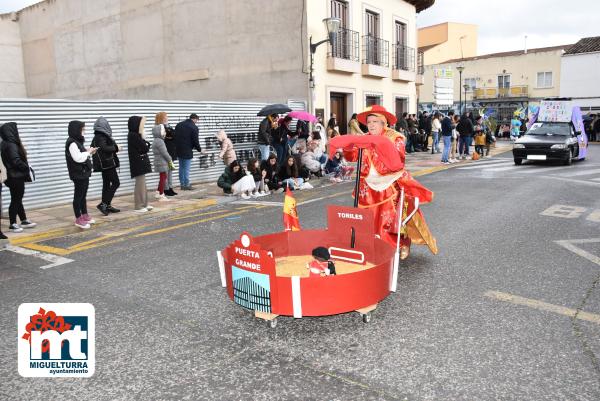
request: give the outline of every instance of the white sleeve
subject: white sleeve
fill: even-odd
[[[69,147],[69,151],[72,158],[76,163],[83,163],[87,160],[90,155],[87,151],[85,152],[81,152],[78,148],[76,143],[72,143]]]

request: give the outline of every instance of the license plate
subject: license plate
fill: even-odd
[[[546,155],[528,155],[527,158],[529,160],[546,160]]]

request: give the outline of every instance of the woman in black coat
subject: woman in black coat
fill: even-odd
[[[89,186],[89,181],[92,171],[92,163],[90,159],[91,155],[95,154],[98,149],[94,147],[84,148],[84,131],[85,123],[75,120],[69,123],[68,130],[68,138],[65,144],[65,154],[69,177],[74,182],[73,210],[76,218],[75,223],[76,226],[83,229],[89,229],[91,224],[96,223],[89,215],[87,211],[87,201],[86,199]]]
[[[266,171],[265,182],[269,190],[274,191],[281,192],[281,183],[278,176],[279,168],[277,161],[277,155],[273,153],[269,154],[269,158],[261,163],[261,170]]]
[[[175,135],[175,129],[166,123],[164,125],[166,133],[164,140],[167,148],[167,151],[171,157],[173,162],[177,160],[177,153]],[[174,190],[172,177],[173,173],[173,169],[169,169],[167,173],[167,178],[168,190],[165,190],[165,194],[168,196],[175,196],[178,194]]]
[[[144,139],[144,131],[145,117],[133,116],[128,119],[128,150],[131,178],[135,178],[134,195],[135,212],[143,213],[152,210],[152,206],[148,205],[147,191],[145,175],[152,171],[148,153],[150,149],[150,143]]]
[[[7,173],[7,179],[5,183],[9,188],[11,196],[11,202],[9,206],[9,216],[10,224],[9,229],[13,232],[22,232],[24,228],[32,228],[36,226],[36,223],[31,222],[27,219],[24,207],[22,202],[25,190],[25,182],[31,182],[30,169],[27,158],[27,153],[20,139],[16,123],[10,122],[0,126],[0,136],[2,140],[0,147],[0,154]],[[21,225],[17,224],[17,216],[20,218]]]
[[[99,148],[93,158],[93,170],[96,172],[101,172],[103,182],[101,203],[96,206],[105,217],[110,213],[117,213],[121,211],[111,205],[116,190],[120,187],[120,182],[117,170],[120,165],[119,159],[117,155],[119,148],[112,136],[112,129],[108,121],[103,117],[99,117],[94,124],[94,137],[92,143],[92,147]]]

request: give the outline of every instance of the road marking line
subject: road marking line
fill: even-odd
[[[519,166],[513,165],[509,166],[503,167],[495,167],[493,166],[489,168],[485,169],[485,171],[498,172],[511,170],[515,170],[519,169]]]
[[[454,167],[455,166],[449,165],[440,165],[442,166],[433,167],[431,168],[418,171],[413,174],[410,174],[414,177],[416,177],[426,175],[437,172],[445,170],[447,170]]]
[[[489,298],[505,302],[529,307],[535,309],[550,312],[561,315],[567,316],[573,318],[590,322],[600,325],[600,315],[581,311],[574,309],[552,304],[537,300],[518,296],[507,293],[496,291],[488,291],[483,294]]]
[[[497,161],[481,162],[483,163],[477,162],[476,163],[478,164],[474,165],[470,165],[462,167],[458,167],[459,170],[464,170],[477,169],[481,168],[499,166],[504,164],[513,163],[513,161],[511,160],[495,160]]]
[[[465,167],[461,167],[457,169],[462,170],[483,170],[496,171],[497,168],[499,171],[503,169],[512,169],[516,167],[512,165],[510,166],[504,166],[508,163],[498,163],[500,164],[486,165],[473,165]]]
[[[58,255],[62,256],[67,255],[72,252],[66,249],[50,246],[40,244],[36,243],[28,243],[24,244],[21,244],[21,247],[42,252]]]
[[[40,267],[40,269],[47,269],[69,263],[74,261],[73,260],[59,256],[41,252],[35,250],[27,249],[20,247],[11,245],[7,245],[4,249],[8,251],[22,255],[28,256],[32,256],[51,263]]]
[[[185,223],[169,227],[167,227],[134,235],[132,236],[135,238],[139,238],[160,233],[171,231],[177,229],[186,227],[200,223],[214,220],[226,217],[242,214],[249,210],[242,210],[240,211],[236,211],[203,219]],[[264,207],[259,207],[253,209],[259,209]]]
[[[600,173],[600,169],[595,169],[593,170],[589,170],[577,171],[566,173],[559,174],[559,176],[564,177],[571,177],[578,176],[591,175],[595,174]]]
[[[297,206],[299,206],[311,203],[322,200],[339,196],[348,195],[347,193],[343,192],[341,193],[339,193],[321,197],[317,198],[311,199],[297,203]]]
[[[64,228],[56,229],[40,233],[24,236],[20,236],[17,238],[11,240],[11,245],[20,245],[26,243],[33,242],[61,237],[67,235],[80,231],[80,229],[75,227],[70,226]]]
[[[283,206],[283,202],[268,201],[258,201],[244,200],[240,200],[238,201],[234,201],[230,203],[238,205],[248,204],[253,205],[274,206],[278,206],[281,207]]]
[[[600,257],[586,251],[574,245],[575,244],[596,243],[600,243],[600,238],[593,238],[591,239],[565,240],[554,241],[555,243],[584,258],[600,266]]]
[[[521,166],[519,170],[515,172],[522,174],[529,174],[541,172],[548,172],[548,170],[553,169],[562,168],[560,167],[549,167],[529,166]]]
[[[573,183],[578,183],[590,186],[596,187],[600,186],[600,182],[596,182],[581,180],[570,178],[561,177],[559,176],[548,175],[544,176],[540,176],[541,178],[545,178],[558,180]]]

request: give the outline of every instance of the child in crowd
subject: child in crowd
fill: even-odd
[[[300,175],[300,169],[295,157],[290,155],[286,159],[285,164],[281,166],[279,172],[278,176],[282,183],[283,187],[288,186],[292,190],[297,189],[301,189],[304,183],[304,179]]]
[[[255,187],[254,179],[251,175],[247,175],[243,168],[237,160],[230,163],[230,165],[225,168],[225,170],[218,180],[217,186],[223,189],[224,193],[228,194],[239,195],[244,199],[248,199],[252,196],[249,195],[254,191]]]
[[[452,123],[453,127],[452,132],[452,136],[451,149],[449,162],[454,163],[458,162],[457,156],[457,152],[459,136],[458,132],[456,129],[459,120],[459,116],[458,115],[454,115],[452,119]]]
[[[330,259],[330,255],[326,247],[318,247],[312,250],[312,255],[314,259],[309,263],[307,263],[307,268],[309,272],[309,277],[321,277],[329,275],[336,275],[335,267],[334,263]]]
[[[331,176],[330,180],[334,182],[341,182],[345,180],[350,179],[350,177],[354,171],[354,167],[347,165],[343,157],[343,153],[341,151],[337,151],[332,158],[328,160],[325,166],[325,173]]]
[[[484,147],[486,144],[486,137],[484,128],[483,124],[483,120],[481,116],[478,116],[475,122],[474,132],[475,134],[475,150],[482,158],[484,155]]]
[[[310,150],[306,145],[302,143],[298,145],[298,149],[300,157],[300,166],[308,171],[310,176],[311,173],[318,177],[322,176],[321,166],[321,162],[316,156],[313,150],[316,146],[314,145],[318,145],[313,142]],[[301,177],[303,172],[300,172]]]
[[[318,160],[321,164],[325,164],[327,160],[326,149],[326,140],[322,137],[318,131],[313,131],[310,137],[307,145],[309,150],[312,150]]]
[[[283,190],[278,174],[279,166],[277,162],[277,156],[274,152],[269,155],[269,158],[261,163],[261,170],[265,172],[264,181],[266,185],[267,192],[269,191],[282,192]]]
[[[255,184],[255,189],[250,195],[254,197],[268,195],[270,192],[266,189],[265,184],[265,180],[267,173],[267,171],[260,168],[259,160],[255,158],[251,158],[248,162],[247,167],[248,171],[252,176],[254,180]]]
[[[220,144],[220,149],[219,156],[225,165],[228,166],[235,160],[237,159],[233,143],[228,137],[225,130],[221,129],[216,135],[217,140]]]

